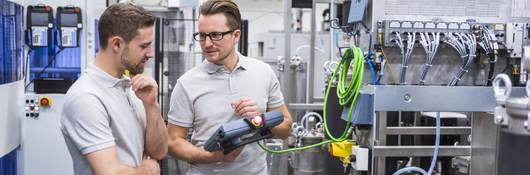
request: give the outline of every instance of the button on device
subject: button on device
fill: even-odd
[[[251,119],[251,123],[256,127],[261,127],[263,125],[263,121],[261,117],[262,116],[256,116]]]

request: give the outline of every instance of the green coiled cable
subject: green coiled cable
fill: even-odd
[[[364,57],[360,48],[353,46],[346,50],[338,66],[332,74],[327,86],[324,100],[323,113],[324,127],[326,134],[330,139],[322,142],[302,147],[279,150],[272,150],[264,146],[258,141],[258,145],[264,150],[269,153],[278,154],[304,150],[317,147],[326,144],[334,142],[341,142],[347,139],[349,135],[348,129],[350,128],[352,111],[359,93],[359,91],[362,86],[364,67]],[[335,138],[330,132],[327,123],[327,102],[331,87],[338,74],[337,91],[337,95],[339,99],[339,105],[344,106],[350,104],[350,110],[348,112],[347,117],[346,128],[339,138]],[[347,77],[351,66],[353,70],[351,78],[348,84]]]

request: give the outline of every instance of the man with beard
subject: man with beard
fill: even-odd
[[[201,64],[187,72],[178,79],[171,96],[170,109],[168,116],[169,121],[168,130],[170,139],[169,144],[169,151],[172,156],[191,163],[191,167],[187,174],[192,175],[226,174],[227,175],[240,174],[267,175],[266,154],[256,143],[249,144],[225,155],[221,152],[206,152],[202,147],[206,141],[222,123],[239,119],[243,117],[255,116],[266,111],[279,110],[284,114],[283,122],[271,130],[274,136],[278,138],[285,138],[290,135],[291,117],[284,102],[279,83],[274,71],[270,66],[262,61],[241,55],[236,51],[235,46],[239,41],[241,33],[241,16],[237,5],[232,0],[209,0],[200,5],[198,25],[198,32],[194,34],[194,39],[199,42],[204,56],[206,60]],[[193,129],[191,141],[186,140],[189,128]]]
[[[160,167],[156,161],[161,159],[167,154],[167,131],[162,118],[159,105],[156,98],[158,88],[156,82],[151,78],[141,75],[146,62],[153,56],[152,43],[155,17],[141,7],[126,3],[118,3],[107,8],[99,19],[99,36],[101,49],[97,54],[94,63],[89,64],[86,70],[82,75],[67,92],[61,119],[61,129],[73,161],[74,170],[76,175],[105,174],[160,174]],[[126,69],[130,74],[131,78],[123,76]]]

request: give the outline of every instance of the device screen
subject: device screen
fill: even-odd
[[[73,13],[62,13],[61,16],[61,26],[72,27],[76,27],[78,23],[78,18],[77,14]]]
[[[32,13],[31,14],[31,23],[32,25],[43,26],[48,26],[49,20],[48,15],[50,14],[46,13],[42,13],[34,12]]]

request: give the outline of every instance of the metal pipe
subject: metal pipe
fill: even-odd
[[[284,53],[285,65],[291,65],[291,30],[292,14],[291,10],[292,6],[292,0],[285,0],[284,3],[284,32],[285,36],[284,45]],[[295,84],[296,83],[293,78],[295,75],[295,71],[292,69],[284,69],[286,70],[282,73],[285,74],[282,76],[284,84],[282,84],[283,93],[286,105],[287,104],[295,102],[296,102],[296,89],[292,88],[293,84]]]
[[[289,109],[294,110],[322,110],[323,108],[323,103],[309,103],[311,104],[305,103],[290,103],[289,105]]]
[[[331,21],[335,15],[335,0],[331,0],[330,9],[329,22],[330,28],[329,26],[330,46],[329,54],[330,58],[329,57],[328,61],[334,60],[335,47],[334,45],[335,41],[334,38],[335,34],[335,28],[334,30],[331,26],[332,22]]]
[[[291,26],[292,16],[291,12],[292,4],[292,0],[284,0],[284,10],[283,8],[284,14],[284,34],[285,32],[284,55],[285,65],[290,65],[291,51]],[[287,68],[284,72],[280,72],[280,74],[283,74],[282,79],[284,83],[281,86],[285,101],[285,104],[289,105],[290,102],[295,102],[292,94],[297,94],[295,93],[290,93],[294,90],[290,87],[293,83],[292,79],[294,70]],[[280,157],[280,163],[278,169],[278,174],[288,174],[289,167],[287,165],[288,163],[286,155]],[[287,142],[284,141],[282,144],[283,148],[287,148]],[[273,172],[270,174],[274,174],[277,172]]]
[[[378,157],[399,157],[420,156],[431,156],[434,150],[434,146],[373,146],[373,156]],[[471,152],[471,146],[440,146],[439,156],[469,156]]]
[[[405,135],[434,135],[435,133],[435,127],[425,126],[413,126],[409,127],[387,127],[383,129],[383,133],[389,135],[398,135],[396,134]],[[441,134],[444,135],[467,135],[471,134],[471,127],[463,126],[456,126],[452,127],[441,127]]]
[[[311,20],[310,44],[310,59],[308,65],[309,68],[306,70],[306,74],[307,78],[306,85],[307,89],[306,90],[306,94],[305,102],[307,103],[311,103],[314,101],[313,97],[314,83],[315,63],[315,44],[317,32],[316,31],[316,1],[312,1]]]

